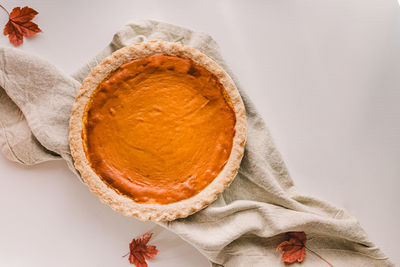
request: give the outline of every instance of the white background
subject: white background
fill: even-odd
[[[357,217],[372,239],[395,263],[400,264],[398,249],[400,213],[399,202],[400,166],[400,9],[396,0],[337,0],[183,1],[101,1],[59,0],[13,1],[1,0],[2,4],[10,10],[17,5],[28,5],[40,12],[35,20],[44,32],[27,41],[19,48],[40,55],[68,73],[72,73],[105,46],[119,28],[129,20],[152,18],[210,33],[218,42],[225,57],[265,119],[299,189],[305,193],[321,198],[347,210]],[[51,162],[32,167],[25,167],[8,161],[0,154],[0,266],[129,266],[123,255],[131,238],[153,226],[118,214],[100,203],[67,169],[63,162]],[[154,240],[160,248],[160,253],[150,266],[207,266],[207,261],[193,248],[165,232]],[[0,28],[5,25],[8,16],[0,10]],[[9,46],[7,37],[0,37],[0,45]]]

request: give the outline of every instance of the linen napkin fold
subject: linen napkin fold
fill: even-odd
[[[166,23],[148,20],[128,24],[115,34],[111,43],[93,59],[71,76],[65,74],[54,66],[40,58],[12,48],[0,48],[0,145],[5,156],[11,160],[26,164],[35,164],[40,162],[62,158],[67,162],[70,169],[79,177],[79,173],[74,169],[68,142],[68,129],[71,107],[80,84],[92,68],[113,52],[122,47],[143,41],[160,39],[173,42],[179,42],[198,49],[216,61],[232,77],[238,88],[247,110],[248,136],[244,157],[238,174],[231,186],[211,205],[203,210],[186,218],[160,224],[191,244],[207,257],[213,266],[283,266],[280,253],[276,251],[277,245],[285,239],[284,233],[291,231],[304,231],[307,235],[307,246],[328,260],[335,266],[394,266],[388,259],[369,239],[355,218],[344,211],[317,199],[302,194],[297,191],[281,157],[273,142],[266,125],[242,87],[222,58],[217,44],[209,35]],[[303,265],[308,266],[328,266],[323,261],[309,252]]]

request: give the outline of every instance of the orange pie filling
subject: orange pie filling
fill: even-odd
[[[168,204],[189,198],[199,193],[215,179],[227,163],[232,149],[236,119],[232,105],[223,86],[214,74],[190,60],[171,56],[153,56],[132,61],[123,65],[115,71],[96,88],[86,106],[82,133],[84,149],[91,168],[111,188],[138,203],[149,203]]]

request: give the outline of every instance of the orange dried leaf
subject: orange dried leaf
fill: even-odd
[[[291,232],[287,233],[288,240],[283,242],[278,245],[277,250],[283,253],[282,256],[282,261],[287,263],[300,262],[304,261],[306,254],[306,250],[305,246],[306,240],[306,234],[303,232]]]
[[[8,35],[10,41],[13,45],[18,46],[23,43],[23,37],[30,37],[41,31],[37,24],[31,21],[38,13],[38,12],[31,8],[26,6],[22,8],[18,7],[13,9],[9,15],[9,20],[4,29],[4,35]]]
[[[129,245],[130,252],[126,255],[125,256],[129,255],[129,262],[137,267],[148,267],[146,260],[150,260],[152,259],[157,255],[158,251],[155,246],[147,245],[152,236],[152,233],[146,233],[144,234],[138,238],[132,240],[132,241]]]

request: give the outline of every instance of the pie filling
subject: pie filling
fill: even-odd
[[[232,105],[223,86],[215,75],[191,60],[170,56],[153,56],[132,61],[123,65],[115,71],[96,88],[86,106],[83,121],[84,125],[82,133],[84,150],[92,169],[111,188],[138,203],[147,203],[168,204],[189,198],[199,193],[215,179],[227,163],[232,149],[236,119]]]

